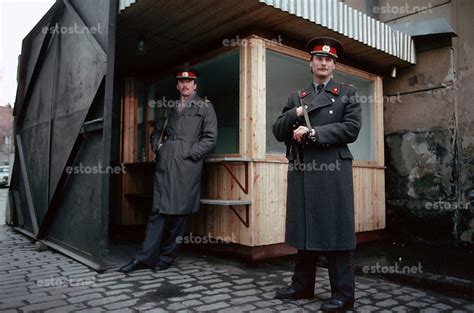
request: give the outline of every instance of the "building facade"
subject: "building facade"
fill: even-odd
[[[384,108],[386,177],[387,233],[401,239],[422,239],[439,243],[473,244],[474,240],[474,147],[473,134],[474,107],[471,100],[474,94],[473,79],[474,44],[473,23],[474,6],[472,1],[454,0],[415,0],[409,1],[380,0],[376,1],[346,1],[371,16],[411,36],[415,41],[417,65],[399,68],[395,77],[384,77]]]
[[[12,138],[13,132],[13,117],[12,112],[13,110],[10,104],[4,106],[0,106],[0,165],[9,165],[10,161],[10,157],[14,151],[13,150]]]

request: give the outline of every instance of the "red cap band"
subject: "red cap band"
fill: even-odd
[[[197,77],[194,72],[188,71],[184,71],[182,72],[178,72],[177,76],[175,77],[180,78],[188,78],[193,79],[197,78]]]
[[[328,45],[317,45],[313,48],[312,53],[328,53],[337,56],[337,51],[335,48]]]

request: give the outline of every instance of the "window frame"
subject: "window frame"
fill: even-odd
[[[383,113],[383,95],[382,78],[379,76],[338,62],[336,66],[337,70],[346,74],[372,81],[374,85],[374,100],[375,125],[374,129],[375,133],[375,153],[374,160],[353,160],[353,166],[384,169],[384,148]],[[309,62],[309,57],[307,52],[283,45],[277,45],[272,41],[262,38],[265,43],[265,48],[285,55],[307,61]],[[279,163],[288,161],[283,154],[270,153],[266,153],[266,160],[270,162],[275,162]],[[267,136],[273,134],[265,134]]]

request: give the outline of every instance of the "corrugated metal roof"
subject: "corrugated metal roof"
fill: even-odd
[[[416,58],[414,40],[408,35],[392,28],[388,25],[373,18],[337,0],[257,0],[260,2],[327,28],[331,30],[358,41],[410,63],[415,64]],[[119,11],[122,11],[138,0],[119,0]]]
[[[123,10],[130,6],[131,5],[137,1],[135,0],[119,0],[119,13]]]
[[[372,47],[399,58],[412,64],[416,64],[416,57],[413,39],[410,36],[392,28],[388,25],[373,18],[337,0],[258,0],[260,2],[315,23]]]

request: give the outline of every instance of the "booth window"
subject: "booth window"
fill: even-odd
[[[341,71],[335,71],[334,78],[337,81],[352,85],[357,89],[358,101],[360,102],[362,114],[362,126],[358,138],[355,142],[348,145],[353,155],[355,160],[375,160],[375,150],[376,146],[375,135],[375,103],[374,82],[370,80],[345,73]]]
[[[199,73],[197,93],[202,97],[209,99],[213,105],[217,116],[218,124],[218,138],[216,147],[210,154],[234,154],[239,152],[239,76],[240,72],[239,63],[239,50],[226,53],[205,61],[194,66]],[[155,101],[167,101],[177,99],[179,94],[176,88],[176,81],[174,77],[170,76],[155,82],[152,87]],[[155,105],[151,105],[155,107],[152,119],[155,119],[162,114],[162,107]]]
[[[291,92],[299,89],[306,88],[311,85],[312,79],[309,64],[309,59],[302,59],[267,49],[266,54],[266,151],[267,154],[285,154],[285,145],[277,141],[273,135],[272,126],[284,107]],[[354,85],[358,91],[358,96],[361,103],[362,113],[362,127],[357,141],[349,145],[349,147],[354,156],[354,160],[375,160],[375,149],[376,145],[375,138],[375,104],[374,81],[346,73],[337,69],[334,73],[334,78],[336,81]]]

